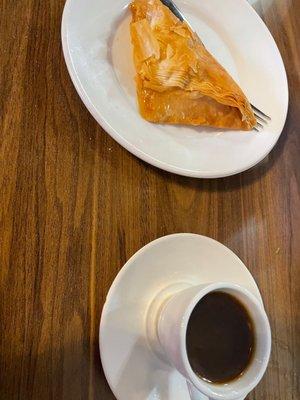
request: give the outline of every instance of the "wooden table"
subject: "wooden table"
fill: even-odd
[[[254,275],[261,289],[273,331],[273,352],[268,372],[259,387],[248,397],[252,400],[296,400],[300,399],[299,384],[300,292],[300,97],[300,0],[264,0],[256,4],[277,42],[287,67],[290,89],[290,107],[287,123],[279,143],[266,161],[249,172],[231,178],[216,180],[197,180],[172,175],[147,165],[130,154],[113,141],[97,124],[80,101],[69,78],[62,55],[60,40],[60,24],[64,1],[2,0],[0,4],[0,278],[1,287],[0,328],[0,400],[90,399],[109,400],[114,399],[104,377],[98,352],[98,329],[101,312],[107,292],[117,273],[128,258],[149,241],[164,235],[177,232],[192,232],[210,236],[224,243],[241,257]]]

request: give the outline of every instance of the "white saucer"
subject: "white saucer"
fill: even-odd
[[[100,326],[100,350],[103,368],[108,382],[114,394],[118,400],[190,400],[186,381],[178,372],[158,358],[150,349],[145,336],[146,327],[145,318],[148,310],[155,297],[168,287],[180,284],[194,285],[216,281],[229,282],[243,286],[249,290],[261,301],[261,297],[257,286],[249,271],[239,258],[230,250],[215,240],[206,237],[193,234],[176,234],[161,238],[149,244],[137,252],[125,265],[116,278],[108,294],[103,310]]]

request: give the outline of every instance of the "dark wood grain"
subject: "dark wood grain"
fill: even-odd
[[[300,4],[298,0],[262,0],[256,5],[277,41],[287,68],[290,90],[290,108],[286,126],[279,143],[266,161],[249,172],[231,178],[216,180],[197,180],[171,175],[149,166],[132,156],[112,140],[96,123],[79,100],[66,71],[60,44],[60,22],[64,1],[0,0],[0,313],[0,400],[62,399],[67,400],[87,399],[114,400],[103,374],[98,353],[98,329],[100,316],[106,294],[116,274],[127,259],[142,246],[160,236],[176,232],[196,232],[213,237],[227,245],[245,261],[260,286],[271,322],[273,335],[273,352],[268,372],[258,388],[249,396],[249,400],[298,400],[300,396],[299,384],[300,310],[300,81]]]

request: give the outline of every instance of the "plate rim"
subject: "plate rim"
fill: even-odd
[[[232,250],[221,242],[209,236],[204,235],[196,233],[186,232],[180,232],[178,233],[168,234],[157,238],[149,242],[137,250],[121,267],[119,271],[116,275],[110,287],[105,299],[104,306],[108,299],[112,294],[113,290],[117,287],[123,276],[128,270],[131,264],[139,257],[145,252],[158,245],[165,241],[183,237],[192,239],[192,238],[212,243],[217,246],[222,247],[224,251],[235,257],[240,264],[247,269],[249,275],[253,280],[256,286],[257,291],[260,294],[259,288],[254,278],[248,268],[239,256]]]
[[[277,144],[280,138],[287,120],[289,105],[289,90],[287,74],[281,53],[273,36],[265,23],[256,11],[247,0],[240,0],[256,18],[258,22],[263,28],[275,47],[282,65],[284,82],[287,96],[287,100],[284,112],[284,119],[278,137],[272,146],[265,151],[261,157],[249,164],[238,168],[225,171],[220,170],[212,172],[203,170],[193,170],[172,165],[156,158],[144,152],[128,141],[114,129],[96,109],[82,85],[79,77],[73,64],[68,43],[67,20],[70,7],[73,0],[66,0],[62,16],[61,29],[61,34],[62,48],[64,57],[68,72],[78,94],[85,106],[96,121],[116,142],[132,154],[147,163],[157,168],[177,175],[195,178],[208,179],[215,179],[229,177],[249,170],[264,160]]]

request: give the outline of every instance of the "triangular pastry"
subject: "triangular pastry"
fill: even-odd
[[[134,0],[131,5],[132,16],[131,29],[131,35],[134,52],[134,61],[137,74],[136,78],[138,102],[141,116],[150,122],[191,125],[201,125],[242,130],[251,130],[257,123],[251,107],[246,97],[240,88],[226,71],[206,49],[199,38],[189,27],[185,22],[181,22],[160,0]]]

